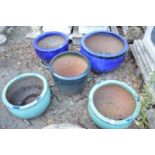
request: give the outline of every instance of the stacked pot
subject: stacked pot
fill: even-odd
[[[97,31],[85,35],[82,39],[80,52],[76,51],[69,51],[69,37],[61,32],[47,32],[40,35],[33,40],[33,46],[36,54],[40,59],[41,63],[49,70],[55,82],[57,87],[67,95],[73,95],[81,92],[86,84],[88,76],[91,70],[96,73],[103,73],[112,71],[120,66],[125,58],[126,53],[128,49],[128,43],[122,36],[109,32],[101,31]],[[95,85],[90,92],[88,99],[88,112],[95,124],[102,128],[127,128],[135,120],[140,110],[140,104],[139,97],[135,91],[131,87],[124,83],[119,81],[113,81],[103,81],[100,83]],[[49,106],[52,94],[44,77],[35,73],[29,73],[17,77],[8,83],[4,89],[2,95],[3,102],[7,107],[11,113],[21,118],[28,119],[36,117],[42,114]],[[126,98],[122,101],[117,99],[122,97],[122,92]],[[116,95],[109,96],[111,93]]]

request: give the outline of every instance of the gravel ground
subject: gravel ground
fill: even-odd
[[[125,82],[136,89],[139,93],[142,86],[142,79],[138,68],[134,60],[130,51],[130,49],[125,60],[120,68],[110,73],[98,75],[91,73],[88,79],[88,81],[82,94],[78,94],[71,97],[67,97],[61,92],[58,89],[55,85],[53,80],[48,70],[41,66],[39,59],[35,55],[32,45],[32,41],[25,39],[25,35],[30,32],[30,27],[16,27],[14,31],[10,35],[7,42],[4,46],[0,47],[0,95],[2,90],[8,81],[17,75],[28,72],[37,72],[45,76],[48,81],[50,86],[52,86],[52,90],[55,95],[51,101],[51,105],[45,113],[39,117],[35,119],[28,120],[24,120],[17,118],[9,113],[5,106],[2,104],[0,104],[0,128],[42,128],[50,124],[57,123],[70,123],[78,125],[85,128],[98,128],[91,120],[87,112],[87,100],[88,94],[93,85],[98,82],[102,80],[111,79],[120,80]],[[70,45],[70,49],[80,49],[71,45]],[[131,128],[136,128],[136,124],[132,124]],[[2,103],[1,98],[0,99],[0,103]]]

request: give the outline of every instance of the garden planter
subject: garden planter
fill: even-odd
[[[90,64],[87,58],[79,53],[77,52],[66,52],[56,56],[50,63],[50,70],[56,84],[59,88],[61,90],[66,94],[68,95],[72,95],[81,92],[86,82],[88,74],[89,74],[90,70]]]
[[[112,80],[108,80],[106,81],[102,81],[94,86],[91,90],[89,95],[88,106],[88,111],[90,116],[96,125],[97,125],[101,128],[125,128],[129,127],[136,118],[138,115],[140,111],[140,99],[138,95],[133,88],[132,88],[125,83],[120,81]]]
[[[81,51],[90,61],[92,65],[92,70],[97,73],[100,73],[109,72],[119,67],[122,63],[125,58],[126,52],[128,49],[128,44],[125,38],[124,38],[117,34],[110,32],[100,31],[95,32],[89,33],[84,36],[81,41]]]
[[[38,57],[47,65],[48,65],[51,59],[56,55],[60,53],[68,50],[68,47],[69,39],[67,35],[63,33],[59,32],[47,32],[45,33],[44,33],[35,38],[33,42],[33,46]]]
[[[9,82],[7,84],[4,88],[2,94],[2,100],[4,104],[12,114],[20,118],[25,119],[30,119],[38,116],[42,114],[48,107],[50,103],[51,98],[51,94],[47,81],[44,77],[39,74],[35,73],[25,73],[27,74],[23,74],[16,77]]]

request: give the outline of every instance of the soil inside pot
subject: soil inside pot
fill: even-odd
[[[56,35],[51,35],[53,36],[49,36],[42,39],[38,42],[38,46],[43,49],[48,49],[57,48],[64,44],[64,38],[60,36]]]
[[[86,44],[86,45],[91,51],[102,54],[105,53],[107,54],[120,52],[123,48],[124,46],[123,42],[122,42],[118,39],[115,37],[105,35],[101,34],[97,34],[92,36],[88,38],[87,37]]]
[[[15,82],[11,85],[7,91],[6,95],[7,99],[9,102],[10,103],[14,105],[21,106],[26,105],[32,102],[39,96],[40,96],[41,93],[43,89],[43,82],[39,79],[35,77],[26,77],[26,78],[19,80]]]
[[[73,55],[71,55],[67,54],[69,55],[64,55],[60,57],[57,58],[53,63],[53,69],[60,75],[66,77],[71,77],[78,76],[84,72],[87,68],[88,66],[87,61],[83,58],[79,56]]]
[[[96,90],[95,94],[94,95],[94,103],[97,109],[103,116],[116,120],[120,120],[124,119],[128,117],[134,112],[136,104],[135,105],[135,101],[133,97],[128,91],[124,89],[119,86],[115,85],[107,85],[109,86],[104,86]]]

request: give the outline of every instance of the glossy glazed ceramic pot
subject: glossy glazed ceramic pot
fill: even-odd
[[[51,59],[55,56],[60,53],[68,50],[69,42],[69,37],[65,34],[61,32],[57,32],[53,31],[54,32],[46,32],[36,37],[33,41],[33,46],[35,50],[36,54],[43,62],[44,63],[47,65],[48,65]],[[61,43],[54,47],[48,48],[44,47],[40,47],[39,44],[42,40],[47,39],[49,37],[53,37],[51,36],[56,36],[62,38],[64,40],[63,43]],[[55,42],[56,42],[56,40],[52,40],[54,41],[51,41],[51,44]]]
[[[62,53],[53,58],[51,62],[50,63],[50,70],[54,80],[56,84],[59,88],[61,90],[66,94],[68,95],[72,95],[81,92],[86,83],[88,75],[89,75],[91,66],[89,61],[86,57],[82,55],[78,52],[73,52],[67,51],[69,52]]]
[[[125,58],[126,53],[128,49],[128,43],[126,39],[119,35],[111,32],[101,31],[96,31],[98,32],[93,32],[89,33],[84,36],[83,37],[81,41],[81,53],[85,55],[90,61],[91,62],[92,70],[93,71],[97,73],[104,73],[112,71],[116,69],[121,65]],[[92,50],[87,46],[86,41],[90,38],[97,35],[101,35],[111,37],[111,38],[119,40],[123,45],[123,48],[119,51],[118,51],[111,53],[98,53]],[[96,41],[94,39],[94,45]],[[111,46],[111,45],[112,44],[108,45]],[[102,46],[101,44],[100,46]]]
[[[46,111],[46,110],[50,104],[51,98],[51,92],[48,86],[47,80],[41,75],[37,73],[26,73],[16,77],[7,83],[2,92],[2,100],[4,104],[11,113],[17,117],[24,119],[29,119],[37,117]]]
[[[89,94],[88,105],[88,111],[91,118],[95,124],[101,128],[109,128],[114,129],[127,128],[131,125],[138,115],[139,114],[141,105],[140,104],[140,98],[134,89],[126,84],[126,83],[120,81],[114,80],[109,80],[105,81],[102,81],[94,86],[91,90]],[[95,104],[94,95],[97,90],[106,86],[110,86],[108,85],[113,86],[118,86],[128,92],[133,98],[135,102],[135,107],[133,113],[131,113],[131,115],[123,119],[119,120],[112,119],[104,115],[98,110]],[[118,97],[120,97],[119,95]]]

